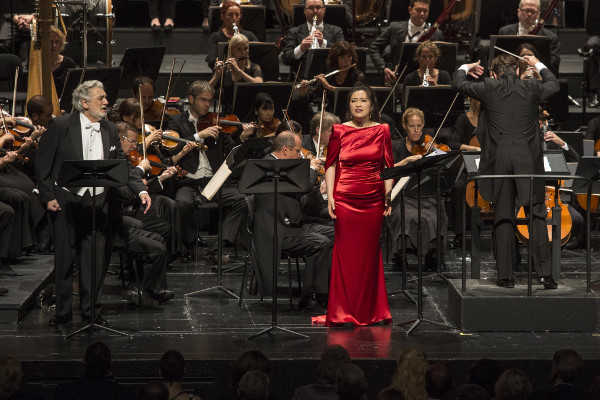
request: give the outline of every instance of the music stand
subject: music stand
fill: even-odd
[[[274,102],[275,116],[283,121],[283,116],[281,112],[286,106],[292,90],[293,82],[268,82],[258,83],[236,82],[234,86],[233,112],[243,118],[249,117],[254,118],[254,114],[252,108],[255,96],[259,93],[263,92],[270,95]]]
[[[257,64],[261,67],[263,76],[263,81],[277,81],[280,73],[277,47],[275,42],[249,42],[249,56],[251,62]],[[218,45],[218,52],[217,52],[219,60],[224,60],[227,56],[228,46],[229,42],[219,42]]]
[[[156,47],[136,48],[127,48],[122,58],[119,66],[123,68],[121,79],[119,86],[120,89],[131,89],[131,81],[140,76],[147,76],[156,82],[164,56],[166,49],[165,45]]]
[[[456,93],[451,86],[444,85],[442,86],[425,87],[419,86],[406,86],[404,92],[404,109],[411,107],[415,107],[421,110],[425,115],[426,127],[439,127],[455,97]],[[463,95],[459,95],[459,97],[454,104],[445,121],[445,125],[450,127],[454,125],[458,116],[465,112],[464,107]]]
[[[420,185],[422,172],[434,168],[439,168],[446,164],[454,157],[458,157],[458,152],[450,152],[445,154],[422,158],[404,166],[384,169],[380,175],[383,180],[412,175],[416,175],[417,181],[417,247],[417,252],[422,249],[421,197]],[[407,333],[409,336],[422,322],[426,322],[452,329],[457,329],[450,325],[426,319],[423,316],[423,295],[422,256],[417,257],[418,271],[418,281],[417,304],[418,314],[416,319],[398,324],[400,326],[412,324]]]
[[[344,116],[348,111],[348,94],[354,88],[350,87],[336,87],[334,95],[334,110],[335,115]],[[392,88],[390,87],[379,87],[373,86],[371,88],[374,92],[380,105],[384,103]],[[387,103],[384,109],[380,110],[381,114],[394,115],[395,109],[395,94],[392,94],[392,98]]]
[[[273,160],[263,159],[261,160],[247,160],[239,185],[240,192],[246,194],[273,194],[273,219],[274,223],[272,264],[272,297],[272,316],[271,327],[251,336],[246,340],[251,340],[274,331],[279,330],[308,339],[309,337],[277,325],[277,274],[280,256],[277,227],[279,214],[277,200],[279,193],[304,193],[309,185],[309,159],[279,159]]]
[[[515,54],[518,47],[524,43],[528,43],[534,46],[539,55],[538,59],[548,67],[552,66],[551,61],[550,40],[547,36],[531,35],[490,35],[490,52],[489,59],[491,62],[497,53],[504,53],[496,50],[493,46],[497,46]]]
[[[74,68],[68,70],[64,86],[60,100],[60,106],[62,110],[71,110],[72,106],[72,94],[76,87],[80,84],[83,73],[83,81],[93,80],[97,80],[103,83],[109,105],[112,105],[116,103],[118,96],[119,84],[122,72],[122,67],[114,67],[108,68],[104,67],[84,68]]]
[[[404,75],[404,77],[418,69],[418,63],[415,59],[415,52],[421,43],[416,43],[402,42],[396,44],[390,53],[393,55],[392,64],[394,68],[399,65],[398,71],[401,71],[405,65],[408,65]],[[456,60],[458,48],[458,43],[434,42],[441,52],[441,57],[437,60],[436,67],[440,70],[445,70],[452,76],[456,69]]]
[[[128,165],[127,161],[123,159],[117,160],[68,160],[63,162],[57,180],[58,187],[92,187],[92,226],[91,283],[91,320],[92,322],[68,335],[67,338],[75,336],[82,332],[88,331],[92,332],[94,327],[96,328],[124,336],[131,336],[123,332],[96,323],[96,250],[96,187],[118,187],[127,185],[128,181]],[[105,249],[99,249],[101,252]]]

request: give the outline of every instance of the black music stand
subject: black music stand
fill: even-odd
[[[416,188],[417,194],[417,230],[418,234],[417,241],[417,252],[422,249],[421,205],[421,176],[423,172],[432,168],[439,168],[448,163],[452,157],[458,157],[458,152],[450,152],[445,154],[422,158],[407,165],[399,167],[395,167],[384,169],[380,176],[383,180],[412,175],[416,175],[417,184]],[[447,324],[425,319],[423,316],[423,282],[422,257],[417,257],[418,265],[418,283],[417,302],[418,314],[416,319],[398,324],[400,326],[411,324],[411,326],[407,332],[409,336],[422,322],[426,322],[452,329],[457,329]]]
[[[131,336],[123,332],[96,323],[96,276],[95,272],[97,267],[96,262],[96,189],[98,187],[118,187],[127,185],[128,181],[128,167],[127,160],[68,160],[63,162],[58,176],[57,183],[59,187],[92,187],[92,244],[91,277],[91,320],[92,322],[65,337],[70,338],[86,331],[93,332],[93,328],[96,328],[124,336]],[[101,252],[105,249],[99,249]]]
[[[392,60],[392,64],[394,67],[399,66],[398,71],[401,71],[406,64],[407,66],[404,77],[410,73],[418,69],[418,63],[415,59],[415,54],[416,50],[421,43],[416,43],[402,42],[396,44],[390,52],[393,56]],[[441,70],[445,70],[452,76],[456,69],[456,62],[458,47],[458,43],[449,43],[436,41],[435,43],[438,47],[441,53],[441,57],[437,60],[436,67]]]
[[[421,110],[425,115],[426,127],[439,127],[447,112],[448,116],[445,120],[445,125],[450,128],[455,124],[457,117],[465,112],[464,106],[463,95],[459,95],[459,97],[454,103],[451,110],[448,113],[450,107],[457,93],[447,84],[442,86],[432,86],[428,87],[416,86],[408,86],[404,88],[404,94],[403,105],[405,110],[410,107],[415,107]]]
[[[115,67],[109,68],[103,67],[85,68],[74,68],[68,70],[64,85],[60,99],[60,106],[62,110],[71,110],[72,106],[72,94],[76,87],[80,84],[83,73],[83,81],[93,80],[97,80],[103,83],[109,105],[112,105],[116,103],[118,96],[119,85],[122,73],[122,67]]]
[[[277,230],[278,216],[277,193],[304,193],[309,185],[309,160],[305,159],[275,160],[261,159],[263,160],[248,160],[239,183],[239,189],[241,193],[250,194],[273,194],[274,231],[273,235],[272,296],[272,316],[271,327],[251,336],[246,340],[251,340],[274,331],[279,330],[308,339],[309,337],[277,325],[277,273],[280,256],[278,245],[278,234]]]
[[[259,93],[263,92],[270,95],[274,102],[275,116],[283,121],[282,109],[286,108],[288,100],[292,91],[293,82],[270,82],[256,83],[236,82],[234,86],[233,112],[238,115],[243,119],[247,117],[254,118],[254,114],[252,108],[255,96]]]
[[[156,47],[136,48],[127,48],[122,58],[119,66],[123,68],[121,79],[119,86],[120,89],[131,89],[131,81],[140,76],[146,76],[152,79],[156,82],[164,56],[166,49],[165,45]]]

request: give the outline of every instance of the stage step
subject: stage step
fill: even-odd
[[[539,285],[534,285],[531,298],[527,296],[527,285],[525,280],[517,280],[514,289],[501,288],[497,286],[495,280],[477,279],[467,279],[465,293],[461,292],[461,279],[451,279],[448,286],[448,301],[449,313],[461,331],[469,332],[541,332],[545,331],[556,332],[596,332],[598,328],[597,294],[593,291],[586,293],[584,280],[566,279],[558,280],[559,287],[555,290],[545,290]]]
[[[53,269],[53,257],[43,256],[30,256],[25,258],[21,264],[11,265],[16,275],[12,276],[9,274],[0,274],[0,282],[3,287],[9,290],[7,294],[0,297],[0,323],[16,323],[20,321],[28,311],[35,307],[37,296],[40,290],[46,286],[50,281],[51,273]]]

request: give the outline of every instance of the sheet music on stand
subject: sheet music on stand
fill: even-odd
[[[240,145],[233,148],[225,160],[202,191],[201,194],[205,197],[210,201],[220,189],[232,172],[229,166],[233,163],[234,157],[233,155],[241,145]]]
[[[399,180],[394,186],[392,190],[391,196],[391,200],[393,201],[404,187],[406,187],[406,186],[409,181],[411,177],[409,176],[404,176],[399,179]]]

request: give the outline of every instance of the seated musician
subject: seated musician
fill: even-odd
[[[42,128],[40,133],[34,137],[33,133],[31,138],[35,140],[44,133],[49,124],[53,118],[53,106],[51,101],[41,95],[35,95],[29,99],[26,106],[27,114],[29,118],[34,126]]]
[[[51,26],[51,46],[52,74],[58,98],[61,97],[67,75],[68,69],[76,68],[76,64],[72,58],[60,54],[64,51],[66,37],[64,33],[55,26]]]
[[[325,0],[325,5],[331,5],[342,4],[346,11],[346,21],[348,26],[352,26],[353,21],[352,6],[352,0]],[[300,5],[304,5],[305,1],[306,0],[299,0],[298,3]]]
[[[436,63],[441,58],[441,53],[437,45],[427,40],[419,45],[415,52],[415,60],[419,63],[419,68],[406,76],[403,81],[405,86],[423,86],[426,81],[428,86],[449,85],[451,84],[451,79],[450,74],[446,71],[435,68]]]
[[[306,0],[305,4],[304,13],[307,22],[292,28],[288,31],[285,41],[285,47],[282,53],[282,62],[291,67],[291,71],[294,75],[298,69],[299,64],[302,63],[302,68],[306,67],[307,51],[315,46],[318,48],[327,48],[332,47],[334,43],[344,40],[344,35],[342,29],[337,26],[324,23],[323,19],[326,11],[324,5],[323,0]],[[300,70],[300,76],[304,76],[304,70]],[[310,33],[314,30],[313,34]],[[316,18],[316,24],[314,23]]]
[[[214,88],[219,88],[222,84],[223,96],[222,106],[225,114],[231,114],[233,111],[234,86],[236,82],[246,82],[259,83],[263,82],[261,67],[257,64],[250,62],[249,55],[249,42],[247,37],[242,34],[235,34],[229,42],[227,60],[225,61],[218,61],[215,65],[214,73],[209,82]],[[223,72],[224,63],[226,67]],[[221,84],[221,77],[224,79]]]
[[[587,79],[589,96],[587,104],[588,107],[595,108],[600,105],[600,99],[599,95],[600,87],[600,36],[596,33],[588,37],[583,50],[591,52],[587,74],[587,76],[583,79]],[[597,27],[591,27],[589,23],[587,28],[589,32],[595,29],[597,33]]]
[[[408,21],[393,22],[385,29],[381,33],[369,46],[369,56],[378,70],[383,76],[385,83],[389,84],[393,84],[397,77],[391,64],[392,61],[390,52],[395,48],[397,44],[405,42],[418,42],[420,38],[427,28],[426,21],[429,15],[430,6],[431,0],[410,0],[408,9],[410,16]],[[437,30],[430,39],[433,41],[442,41],[444,38],[442,31]]]
[[[334,227],[305,222],[299,197],[296,193],[282,193],[277,195],[278,208],[277,213],[277,228],[279,245],[282,251],[290,251],[307,256],[306,267],[299,308],[308,313],[320,315],[326,312],[325,306],[328,290],[328,274],[331,267],[332,251],[334,236]],[[256,270],[258,278],[260,292],[263,296],[272,294],[273,242],[273,229],[274,221],[273,194],[255,194],[255,213],[253,232],[253,246],[256,251],[257,266]],[[296,159],[301,157],[302,146],[300,137],[289,131],[282,131],[274,140],[272,151],[264,159]],[[311,159],[310,182],[314,185],[317,181],[317,170],[320,166],[320,161]]]
[[[274,107],[274,102],[271,96],[266,93],[258,93],[255,97],[252,107],[246,119],[247,120],[252,120],[255,124],[254,133],[250,136],[261,137],[274,136],[277,128],[281,122],[279,119],[274,117],[275,108]]]
[[[33,14],[14,14],[11,21],[11,14],[5,14],[0,17],[0,54],[14,54],[20,57],[21,60],[26,60],[28,56],[27,53],[27,44],[31,41],[30,34],[30,26],[34,16]],[[13,50],[13,44],[14,46],[14,53]]]
[[[224,0],[222,5],[220,15],[224,25],[218,30],[210,35],[209,40],[207,54],[205,60],[210,68],[214,70],[218,55],[218,42],[227,42],[234,37],[234,23],[237,28],[239,33],[243,34],[250,42],[257,42],[258,40],[256,36],[251,32],[240,27],[240,22],[242,15],[242,9],[235,1],[229,0]]]
[[[417,198],[412,196],[404,196],[405,216],[404,230],[407,237],[406,242],[407,249],[411,249],[417,252],[417,256],[425,256],[425,270],[435,270],[440,260],[436,260],[436,241],[438,225],[438,213],[436,196],[421,194],[421,224],[423,249],[417,249]],[[422,156],[413,154],[413,148],[420,147],[424,139],[423,129],[425,124],[423,111],[415,108],[407,108],[402,117],[403,126],[406,132],[406,139],[401,139],[393,142],[394,166],[401,166],[406,165],[421,158]],[[395,198],[391,213],[386,222],[389,229],[395,251],[401,250],[401,217],[400,196]],[[441,213],[441,234],[445,239],[447,228],[447,217],[443,207]]]
[[[231,136],[221,133],[220,126],[211,126],[198,131],[198,122],[202,122],[207,115],[215,93],[214,89],[207,81],[195,81],[188,87],[187,94],[190,105],[189,109],[179,115],[174,116],[167,125],[168,129],[177,131],[182,138],[191,140],[208,146],[207,151],[201,151],[195,146],[190,143],[178,146],[179,153],[172,157],[173,164],[179,165],[189,173],[179,181],[175,197],[179,208],[182,237],[186,258],[191,258],[191,252],[196,241],[196,227],[194,221],[194,215],[196,202],[203,202],[200,193],[220,166],[235,144]],[[247,206],[244,195],[240,194],[236,187],[230,183],[225,183],[221,190],[221,201],[224,207],[223,234],[223,247],[234,244],[238,231],[247,214]],[[209,254],[210,261],[218,261],[217,250],[218,243],[215,243]],[[223,261],[227,261],[228,257],[223,257]]]
[[[163,113],[164,104],[158,99],[155,100],[155,84],[152,79],[144,76],[141,76],[134,79],[132,83],[132,97],[139,101],[140,95],[140,89],[141,91],[142,102],[144,113],[144,123],[155,123],[161,120]],[[165,122],[171,116],[167,113],[165,113]]]
[[[533,79],[542,80],[542,78],[534,67],[529,66],[524,60],[518,60],[519,69],[520,73],[520,79]],[[528,43],[522,43],[516,50],[516,54],[521,57],[528,56],[533,56],[539,59],[539,54],[536,48],[532,45]]]
[[[595,116],[597,117],[592,118],[588,123],[585,134],[584,139],[591,140],[595,142],[597,142],[600,138],[600,116]]]
[[[20,242],[17,247],[13,247],[15,236],[13,232],[14,223],[15,219],[20,220],[20,217],[10,204],[0,201],[0,269],[7,271],[12,270],[10,263],[10,258],[15,259],[21,256]],[[17,153],[14,151],[10,151],[0,158],[0,170],[4,169],[4,166],[15,161],[17,158]],[[3,295],[9,292],[4,288],[0,287],[0,295]]]

